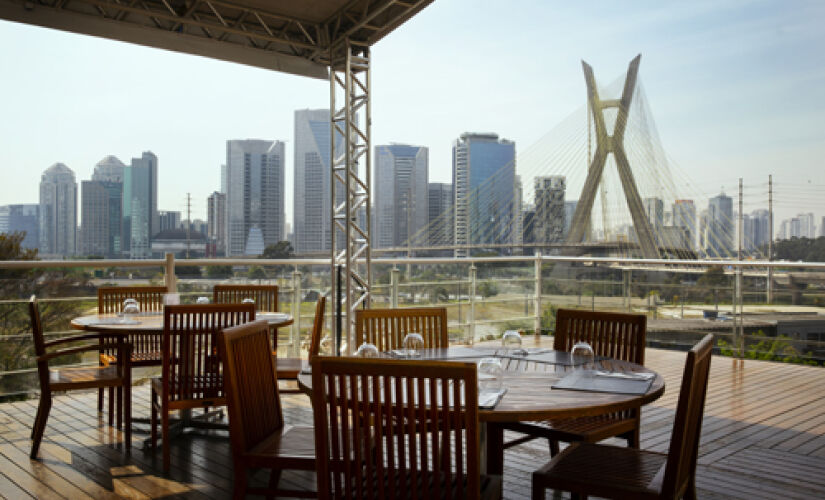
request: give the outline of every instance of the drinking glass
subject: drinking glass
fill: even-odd
[[[379,352],[377,348],[374,344],[368,343],[365,342],[359,346],[355,353],[355,357],[364,358],[375,358],[379,357]]]
[[[572,358],[574,358],[574,361],[579,362],[584,365],[591,364],[595,361],[595,356],[592,347],[586,342],[579,341],[575,343],[570,352]]]
[[[515,354],[519,354],[521,352],[522,340],[521,336],[518,331],[514,330],[508,330],[503,333],[502,339],[502,345],[505,350],[505,353]]]
[[[489,357],[483,358],[478,362],[478,387],[479,393],[500,392],[503,386],[503,370],[500,358]]]
[[[124,300],[123,307],[123,316],[127,318],[138,315],[140,311],[139,304],[136,299],[132,298],[128,298]]]
[[[406,356],[411,357],[415,357],[421,355],[420,351],[424,348],[424,341],[422,335],[418,333],[408,333],[403,340],[403,346]]]
[[[255,302],[256,301],[252,298],[246,297],[248,298],[244,298],[242,301],[243,304],[250,304],[248,303],[254,304]]]
[[[196,301],[196,304],[209,304],[210,302],[209,298],[204,296],[200,296],[202,297],[198,297]]]

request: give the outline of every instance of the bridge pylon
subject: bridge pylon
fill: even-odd
[[[588,99],[594,123],[597,143],[595,153],[589,167],[588,174],[572,220],[567,239],[568,244],[581,243],[584,239],[586,230],[589,224],[596,193],[601,180],[608,154],[613,153],[625,196],[642,253],[645,258],[660,258],[650,223],[646,215],[624,148],[623,142],[629,110],[636,84],[641,53],[630,62],[621,99],[600,99],[595,81],[592,67],[582,60],[582,64],[587,87]],[[604,110],[608,108],[618,108],[613,134],[609,135],[605,124]]]

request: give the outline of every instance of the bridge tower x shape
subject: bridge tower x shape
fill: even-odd
[[[600,99],[591,66],[582,60],[588,95],[588,99],[594,122],[597,142],[596,150],[588,170],[588,174],[571,223],[571,228],[567,238],[567,243],[579,243],[583,241],[591,214],[597,190],[601,179],[608,154],[613,153],[622,185],[636,232],[642,254],[646,258],[659,258],[659,254],[650,224],[645,212],[624,148],[623,142],[627,121],[628,113],[636,84],[641,53],[630,62],[621,99]],[[604,111],[608,108],[619,108],[613,133],[609,135],[605,126]]]

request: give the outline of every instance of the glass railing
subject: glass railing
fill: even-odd
[[[825,263],[647,260],[537,256],[528,257],[373,259],[372,308],[443,305],[448,311],[450,340],[456,343],[470,343],[498,338],[504,330],[517,329],[529,335],[553,333],[557,308],[577,308],[638,313],[648,315],[647,345],[685,350],[707,332],[715,333],[719,353],[758,359],[823,364],[825,355]],[[49,339],[72,334],[71,318],[96,312],[96,289],[100,286],[166,285],[179,291],[183,303],[194,303],[199,296],[210,296],[215,283],[258,283],[279,285],[279,309],[296,317],[293,325],[279,330],[279,353],[304,357],[318,294],[328,296],[325,331],[331,330],[337,303],[330,293],[330,261],[323,259],[209,259],[187,260],[158,260],[142,261],[0,261],[0,397],[28,394],[38,388],[27,300],[34,293],[40,300],[45,332]],[[86,357],[60,360],[66,364],[97,363],[94,353]]]

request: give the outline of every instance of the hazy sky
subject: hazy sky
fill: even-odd
[[[825,1],[582,2],[438,0],[375,46],[372,53],[373,145],[400,142],[430,147],[430,181],[451,180],[451,143],[464,131],[491,131],[516,142],[517,151],[526,150],[586,100],[580,60],[587,60],[605,83],[624,73],[631,58],[642,52],[640,76],[664,146],[675,163],[709,196],[724,188],[734,195],[736,179],[743,176],[753,196],[764,192],[768,174],[773,173],[777,188],[778,219],[806,210],[825,216],[825,183],[820,174],[825,148]],[[110,153],[125,162],[149,149],[159,156],[159,209],[184,210],[186,192],[192,192],[194,217],[205,218],[206,195],[219,188],[219,167],[225,160],[225,140],[248,138],[277,139],[287,141],[287,186],[292,186],[293,110],[328,107],[329,83],[187,55],[0,21],[0,123],[4,180],[0,185],[0,204],[37,202],[40,173],[55,162],[63,162],[75,171],[78,181],[90,178],[95,163]],[[287,188],[287,214],[291,220],[292,192]]]

